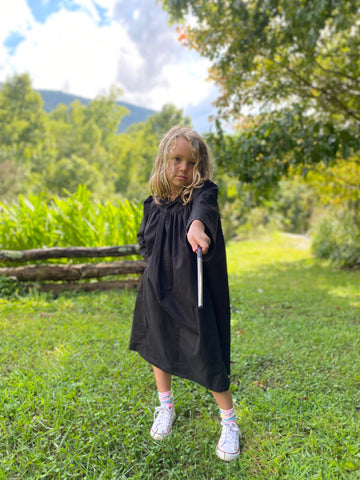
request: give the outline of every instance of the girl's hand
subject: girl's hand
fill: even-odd
[[[207,234],[205,232],[205,227],[203,223],[199,220],[194,220],[191,224],[187,234],[187,239],[193,250],[195,253],[200,245],[203,254],[207,254],[211,241]]]

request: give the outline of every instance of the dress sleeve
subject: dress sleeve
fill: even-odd
[[[145,201],[143,205],[143,216],[137,236],[137,240],[140,248],[140,252],[142,256],[146,259],[147,258],[147,254],[145,240],[144,235],[145,229],[149,215],[150,208],[150,204],[152,200],[152,197],[148,197]]]
[[[216,237],[218,228],[219,216],[219,209],[217,200],[218,190],[217,185],[210,181],[208,181],[199,189],[194,191],[193,204],[192,209],[187,224],[187,232],[193,220],[200,220],[205,226],[205,230],[208,236],[210,237],[212,246],[216,241]]]

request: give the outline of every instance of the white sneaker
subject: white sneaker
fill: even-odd
[[[168,436],[172,433],[172,425],[176,417],[176,414],[174,408],[170,408],[165,406],[160,406],[155,408],[154,418],[154,422],[151,428],[150,433],[151,437],[156,440],[161,440]]]
[[[219,458],[226,461],[230,461],[234,460],[238,458],[240,454],[239,438],[241,437],[241,433],[238,425],[234,422],[227,422],[221,421],[222,429],[221,435],[216,449],[216,453]]]

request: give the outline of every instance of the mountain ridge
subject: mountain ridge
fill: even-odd
[[[59,90],[33,89],[40,94],[44,103],[43,107],[46,112],[52,112],[60,104],[69,105],[74,101],[78,100],[85,105],[88,105],[92,100],[78,95],[69,94]],[[126,131],[130,125],[143,122],[151,115],[157,113],[156,111],[145,107],[141,107],[124,101],[117,101],[116,104],[124,107],[129,110],[129,114],[126,114],[121,120],[118,131],[120,133]]]
[[[209,120],[210,115],[214,115],[216,111],[214,107],[208,104],[208,100],[204,100],[195,105],[191,105],[186,108],[183,113],[192,119],[193,126],[200,134],[214,129],[214,121]],[[60,90],[40,89],[33,89],[40,94],[44,102],[43,107],[46,112],[51,112],[60,104],[70,105],[73,101],[78,100],[83,104],[88,105],[93,100],[79,95],[65,93]],[[118,129],[118,133],[123,133],[133,124],[144,122],[150,116],[158,112],[158,111],[145,107],[138,106],[125,101],[118,101],[115,103],[128,109],[129,113],[122,118]],[[0,81],[0,90],[4,84]],[[226,126],[224,130],[229,130]]]

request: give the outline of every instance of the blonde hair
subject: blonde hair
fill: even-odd
[[[177,139],[182,138],[188,141],[192,151],[193,157],[196,162],[194,166],[192,182],[183,188],[180,194],[183,204],[190,202],[192,198],[194,189],[203,186],[204,182],[212,177],[212,170],[207,146],[205,142],[199,134],[190,128],[179,126],[173,126],[167,133],[160,142],[157,156],[154,163],[153,172],[150,179],[150,187],[155,203],[161,203],[171,201],[171,188],[166,176],[166,172],[170,151]]]

